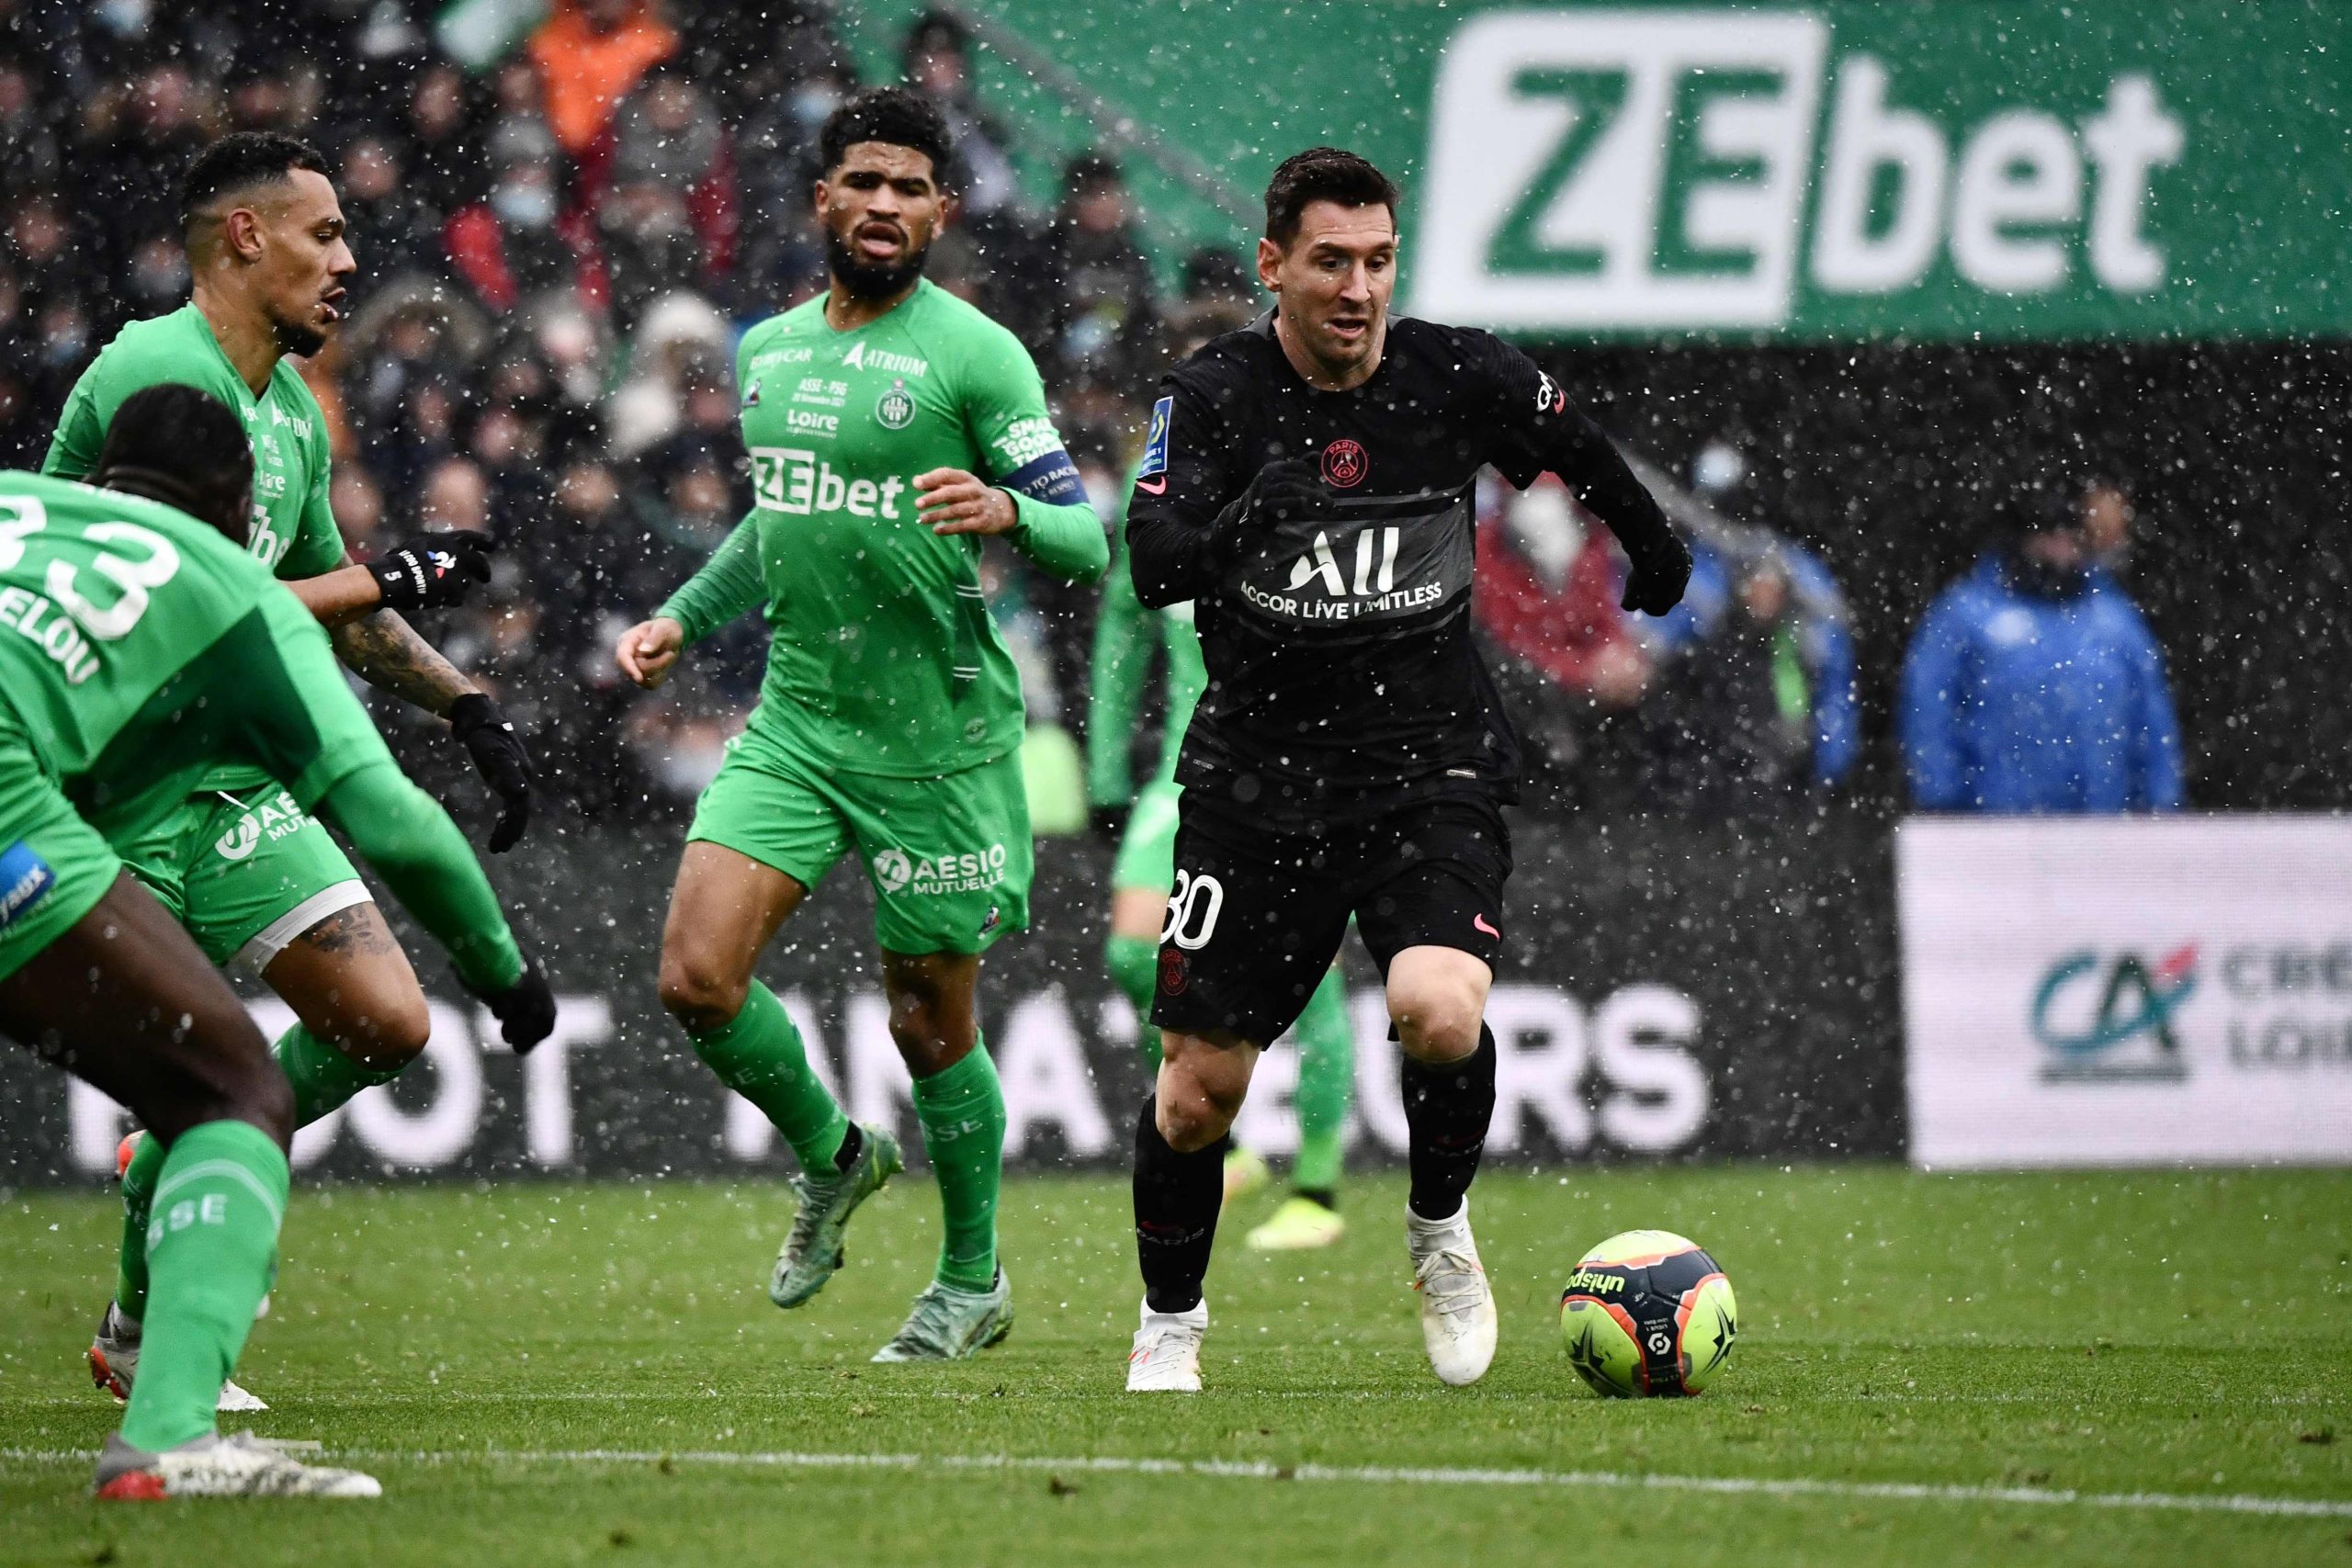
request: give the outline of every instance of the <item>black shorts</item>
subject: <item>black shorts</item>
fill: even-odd
[[[1272,832],[1221,811],[1201,809],[1187,791],[1174,848],[1174,881],[1161,938],[1152,1022],[1192,1034],[1224,1030],[1263,1046],[1293,1024],[1340,950],[1351,915],[1384,977],[1396,953],[1417,944],[1466,952],[1493,967],[1502,942],[1502,888],[1510,870],[1510,836],[1498,802],[1480,793],[1416,802],[1375,819],[1308,834]]]

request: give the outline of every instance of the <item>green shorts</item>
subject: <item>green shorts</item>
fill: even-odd
[[[13,975],[93,908],[116,881],[123,864],[100,834],[82,819],[34,751],[28,740],[0,717],[0,980]]]
[[[1022,759],[1017,751],[975,768],[936,778],[905,779],[831,771],[803,762],[769,738],[749,730],[729,743],[724,763],[700,800],[687,840],[718,844],[777,869],[812,890],[844,852],[854,847],[876,895],[876,936],[884,950],[910,954],[980,953],[1007,932],[1027,928],[1034,859]]]
[[[195,796],[122,849],[130,868],[191,934],[215,965],[239,964],[259,973],[294,940],[329,915],[372,900],[372,895],[322,823],[302,810],[288,793],[274,784],[258,786],[241,802],[223,793]]]
[[[1115,857],[1112,882],[1114,889],[1148,889],[1167,892],[1174,882],[1173,848],[1178,827],[1182,786],[1170,781],[1158,780],[1145,785],[1136,796]]]

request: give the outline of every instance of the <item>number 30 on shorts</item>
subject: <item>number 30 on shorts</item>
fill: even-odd
[[[1217,877],[1179,870],[1170,896],[1160,940],[1188,951],[1201,949],[1212,939],[1225,897]]]

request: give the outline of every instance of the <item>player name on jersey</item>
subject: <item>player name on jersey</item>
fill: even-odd
[[[0,623],[23,637],[37,644],[47,656],[62,669],[68,685],[80,686],[97,671],[99,664],[97,653],[74,622],[48,598],[17,586],[0,587]]]

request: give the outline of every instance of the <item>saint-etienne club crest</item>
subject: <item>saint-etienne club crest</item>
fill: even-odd
[[[893,431],[903,430],[913,422],[916,412],[915,400],[906,389],[903,378],[899,378],[878,399],[875,411],[877,421],[886,428]]]

